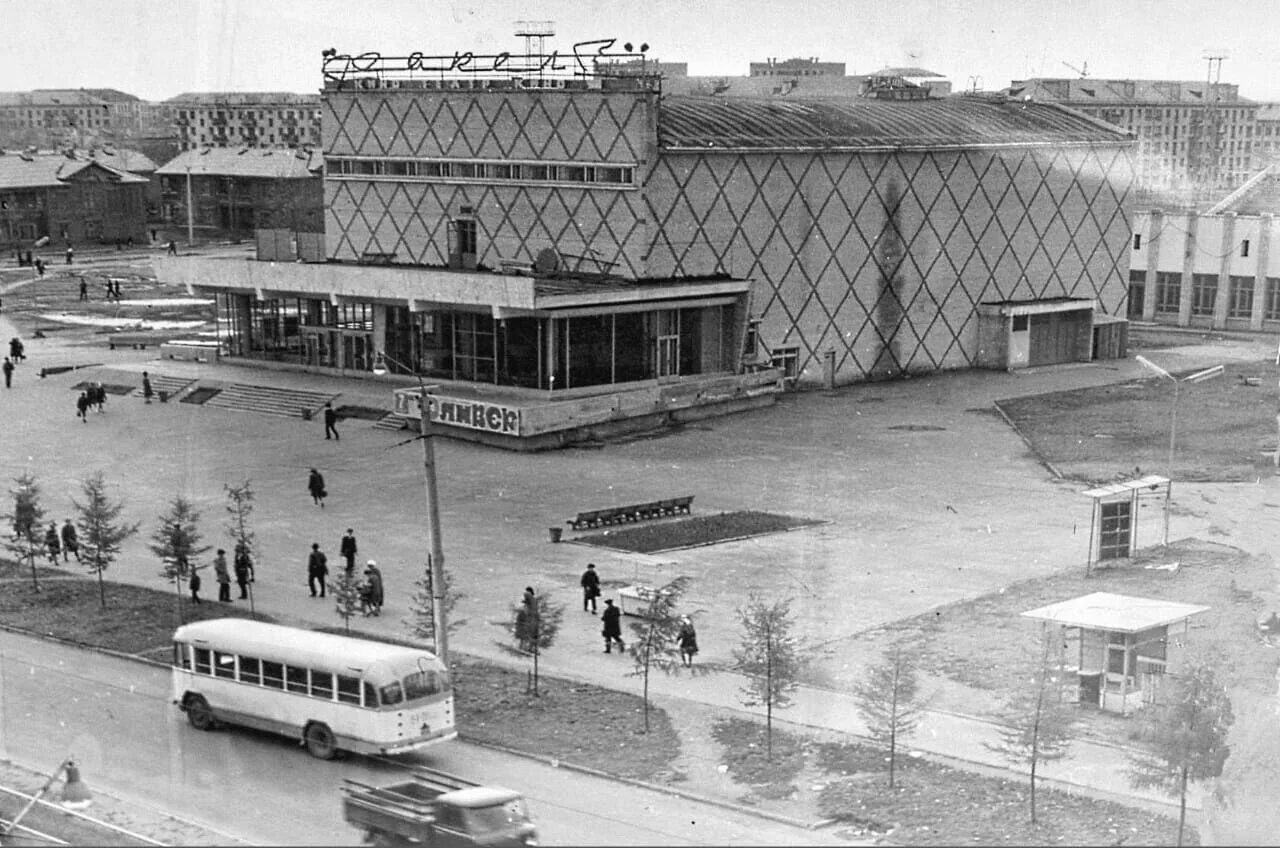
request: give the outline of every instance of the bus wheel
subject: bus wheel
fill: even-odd
[[[315,722],[308,725],[305,732],[305,743],[308,751],[312,756],[324,760],[332,759],[336,756],[337,750],[336,740],[332,732],[326,724]]]
[[[212,730],[217,726],[213,713],[206,700],[201,695],[193,695],[188,697],[186,708],[187,715],[189,722],[194,728],[204,731]]]

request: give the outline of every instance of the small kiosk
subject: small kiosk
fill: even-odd
[[[1099,592],[1031,610],[1020,614],[1061,629],[1067,671],[1076,674],[1079,705],[1125,714],[1155,701],[1160,681],[1169,661],[1169,627],[1182,623],[1182,637],[1172,647],[1185,645],[1190,617],[1209,610],[1204,606]]]

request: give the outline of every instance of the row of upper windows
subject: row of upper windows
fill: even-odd
[[[431,669],[412,673],[402,682],[398,681],[376,688],[372,684],[357,677],[323,671],[203,648],[194,647],[194,673],[236,681],[244,684],[286,691],[326,700],[371,708],[393,706],[402,702],[440,693],[447,687],[447,678]],[[175,665],[190,670],[185,645],[175,644]]]
[[[326,176],[339,179],[348,178],[418,179],[425,180],[472,180],[496,182],[554,182],[623,188],[635,186],[635,167],[628,166],[449,160],[417,160],[334,157],[326,157]]]

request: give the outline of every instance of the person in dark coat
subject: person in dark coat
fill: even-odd
[[[600,594],[600,582],[594,564],[589,563],[580,580],[580,584],[583,590],[583,605],[584,611],[588,611],[588,604],[593,615],[597,612],[597,604],[596,600]]]
[[[336,426],[337,417],[336,412],[332,407],[331,403],[326,403],[324,408],[325,440],[331,439],[331,433],[333,439],[340,439]]]
[[[692,666],[693,658],[698,651],[696,631],[689,617],[682,616],[677,638],[682,664],[688,667]]]
[[[68,561],[71,555],[75,555],[79,563],[81,561],[78,550],[78,541],[76,528],[68,518],[61,530],[61,537],[64,561]]]
[[[79,283],[79,301],[88,301],[88,296],[87,283],[84,277],[81,277]]]
[[[231,602],[230,585],[231,579],[224,549],[218,549],[214,560],[215,578],[218,585],[218,602]]]
[[[240,591],[240,599],[248,599],[247,585],[253,581],[253,567],[251,558],[243,542],[237,542],[234,560],[234,569],[236,581]]]
[[[199,596],[199,592],[201,587],[201,579],[197,569],[193,567],[190,570],[189,587],[193,604],[200,604],[201,600]]]
[[[21,342],[17,337],[12,337],[9,343],[10,357],[14,362],[20,362],[22,358],[21,353],[22,353]]]
[[[55,564],[57,563],[61,552],[60,545],[60,538],[56,522],[51,522],[46,533],[45,542],[49,558]]]
[[[81,418],[84,423],[87,423],[87,412],[89,405],[88,392],[82,391],[76,401],[77,413],[77,417]]]
[[[319,543],[313,543],[312,548],[308,561],[308,583],[312,597],[317,596],[317,582],[319,598],[324,598],[326,591],[326,580],[328,572],[327,563],[327,558],[324,553],[320,551]]]
[[[152,402],[153,392],[153,388],[147,371],[142,372],[142,386],[145,403],[149,404]]]
[[[602,634],[605,640],[604,653],[611,653],[612,645],[616,642],[621,653],[625,653],[625,644],[621,637],[621,610],[614,605],[612,599],[605,599],[605,608],[602,614],[603,629]]]
[[[11,388],[12,375],[15,367],[12,361],[7,356],[2,365],[5,385],[6,388]]]
[[[311,468],[309,476],[308,489],[313,498],[313,502],[324,508],[324,499],[327,495],[327,492],[324,479],[320,472],[315,468]]]
[[[362,604],[365,608],[365,615],[379,616],[384,600],[384,593],[382,577],[375,561],[371,560],[366,563],[365,576],[365,587],[362,597]]]
[[[357,544],[352,527],[348,529],[346,535],[342,537],[340,544],[340,553],[345,559],[346,563],[345,567],[347,572],[352,573],[354,566],[354,559],[357,552]]]

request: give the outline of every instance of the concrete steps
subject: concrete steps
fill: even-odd
[[[393,431],[402,431],[409,428],[408,422],[402,417],[389,413],[374,423],[373,427],[377,429]]]
[[[206,406],[290,417],[318,416],[325,403],[333,401],[339,395],[319,392],[239,384],[231,384],[224,387],[218,394],[207,401]]]
[[[173,377],[157,374],[149,375],[156,401],[164,393],[167,402],[174,402],[180,400],[180,396],[188,389],[194,387],[197,381],[193,379],[184,377]],[[142,396],[141,376],[138,385],[133,394],[137,396]]]

